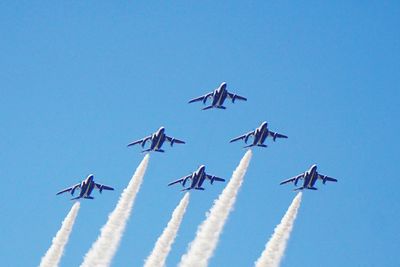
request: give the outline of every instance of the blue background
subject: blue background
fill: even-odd
[[[167,134],[187,141],[186,145],[177,146],[163,154],[153,154],[113,266],[141,266],[182,196],[178,187],[168,188],[167,183],[191,172],[204,163],[209,173],[228,178],[244,154],[241,144],[228,144],[231,138],[255,128],[264,120],[269,122],[270,129],[288,135],[289,139],[271,143],[267,149],[256,149],[234,210],[229,218],[210,266],[251,266],[261,253],[268,239],[294,197],[291,186],[278,186],[280,181],[303,172],[316,162],[320,172],[339,179],[338,184],[318,185],[319,191],[305,193],[282,266],[399,266],[399,178],[398,174],[399,150],[400,5],[398,1],[306,1],[200,1],[144,1],[1,1],[0,7],[0,178],[2,182],[0,231],[1,241],[0,257],[3,266],[34,266],[38,264],[72,204],[67,196],[55,196],[56,191],[80,181],[92,172],[98,182],[115,186],[116,192],[94,193],[95,201],[83,201],[74,229],[61,262],[61,266],[78,266],[102,227],[143,156],[139,147],[125,148],[130,141],[146,136],[164,125]],[[167,263],[169,267],[176,265],[224,184],[218,183],[202,192],[192,192],[189,207]],[[228,110],[201,111],[201,103],[187,105],[189,99],[210,91],[226,80],[229,89],[248,98],[248,102],[227,103]]]

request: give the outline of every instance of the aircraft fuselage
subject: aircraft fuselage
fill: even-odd
[[[312,165],[309,170],[305,172],[304,177],[303,188],[306,189],[312,189],[316,190],[316,187],[315,189],[314,185],[318,179],[317,165],[316,167],[316,165]]]
[[[192,180],[190,188],[193,189],[200,189],[203,183],[206,178],[205,167],[206,166],[202,165],[192,174]]]
[[[268,130],[267,126],[268,126],[267,122],[263,122],[255,131],[254,135],[253,144],[254,146],[259,145],[263,145],[264,142],[268,135]]]
[[[214,90],[213,95],[212,106],[217,107],[221,107],[227,97],[228,93],[226,89],[227,85],[224,81],[218,88]]]
[[[165,133],[165,128],[163,127],[161,127],[158,131],[153,134],[151,140],[151,147],[150,145],[151,150],[159,150],[162,146],[166,139]]]
[[[93,179],[94,176],[91,173],[85,180],[81,182],[81,185],[79,197],[80,198],[90,197],[90,195],[92,192],[95,186]]]

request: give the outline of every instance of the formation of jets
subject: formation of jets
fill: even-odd
[[[269,130],[267,122],[263,122],[259,127],[252,131],[248,132],[229,141],[234,142],[241,140],[246,144],[245,148],[256,146],[261,147],[267,147],[265,140],[270,136],[275,143],[277,138],[288,138],[288,136]],[[186,142],[166,135],[164,127],[160,127],[157,131],[150,135],[135,141],[128,144],[128,147],[139,144],[143,148],[142,152],[148,152],[152,151],[159,152],[165,152],[162,148],[165,141],[169,142],[171,147],[175,144],[184,144]],[[211,92],[196,98],[190,100],[189,103],[201,101],[205,105],[208,99],[212,99],[211,104],[202,109],[207,110],[212,108],[225,109],[224,103],[227,98],[231,99],[233,104],[237,100],[247,101],[247,98],[228,91],[226,82],[222,82],[219,87]],[[181,191],[194,190],[204,190],[203,184],[205,180],[209,180],[212,185],[214,181],[224,182],[225,179],[205,173],[205,166],[201,165],[197,170],[190,174],[168,184],[168,186],[179,183],[185,188]],[[319,178],[324,184],[328,181],[337,182],[334,178],[321,174],[317,172],[317,166],[314,164],[305,172],[289,179],[282,181],[280,185],[293,182],[296,187],[299,180],[303,180],[303,185],[294,190],[301,190],[305,189],[318,190],[314,185]],[[111,187],[93,182],[94,176],[91,174],[82,182],[65,189],[57,193],[57,195],[67,192],[70,192],[72,196],[77,189],[81,191],[78,197],[72,198],[74,200],[82,198],[89,199],[94,199],[91,195],[93,189],[98,189],[100,193],[104,190],[115,190]],[[150,144],[149,148],[144,149],[148,140]],[[191,181],[188,187],[185,187],[189,180]],[[248,144],[249,138],[252,138],[252,142]]]

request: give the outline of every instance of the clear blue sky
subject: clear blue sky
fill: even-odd
[[[168,182],[187,174],[204,163],[210,173],[229,178],[245,151],[237,144],[228,144],[229,139],[256,127],[264,120],[269,121],[271,129],[288,135],[289,139],[273,143],[266,149],[256,149],[233,213],[228,221],[210,266],[251,266],[259,256],[275,226],[280,220],[294,196],[291,186],[279,186],[280,181],[303,171],[316,162],[321,172],[339,179],[339,184],[319,185],[320,191],[306,192],[282,266],[400,266],[399,248],[400,244],[399,162],[400,46],[400,5],[398,1],[335,1],[331,3],[279,1],[189,1],[144,1],[5,1],[0,2],[0,177],[2,183],[0,233],[2,266],[34,266],[38,264],[72,204],[67,196],[55,196],[56,191],[79,181],[92,172],[98,181],[116,187],[116,192],[94,193],[95,201],[82,201],[82,205],[61,266],[77,266],[97,236],[142,157],[137,147],[125,148],[128,142],[147,135],[164,125],[168,134],[186,140],[188,144],[168,149],[166,154],[151,154],[149,167],[113,266],[141,266],[183,194],[176,188],[165,187]],[[204,191],[192,193],[188,211],[167,263],[174,267],[186,249],[204,215],[225,184],[215,184]],[[228,88],[247,97],[249,102],[227,104],[228,110],[200,111],[201,104],[187,104],[188,99],[210,91],[222,81],[228,81]]]

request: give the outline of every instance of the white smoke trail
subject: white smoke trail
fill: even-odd
[[[123,191],[115,208],[109,216],[107,222],[103,227],[99,236],[85,257],[81,267],[103,267],[110,266],[112,260],[116,252],[118,247],[127,222],[129,218],[136,196],[140,188],[149,160],[149,154],[147,154],[137,168],[127,187]]]
[[[175,209],[168,224],[164,230],[162,234],[158,239],[156,243],[152,252],[145,262],[144,267],[164,267],[166,259],[171,249],[171,247],[174,241],[178,231],[187,207],[189,200],[189,193],[186,193],[178,205]]]
[[[63,254],[64,249],[68,241],[71,232],[80,207],[80,203],[76,202],[71,209],[64,220],[60,229],[57,233],[55,237],[53,238],[51,247],[48,250],[45,255],[41,260],[40,267],[54,267],[58,266],[61,258]]]
[[[240,162],[233,174],[229,182],[223,191],[213,205],[202,224],[198,227],[195,239],[192,242],[189,246],[187,253],[183,255],[179,264],[180,267],[204,267],[208,265],[208,262],[212,255],[217,245],[219,238],[228,216],[233,207],[234,203],[235,203],[237,194],[241,186],[245,174],[249,165],[252,154],[251,150],[248,150]]]
[[[302,194],[300,191],[296,196],[292,202],[284,216],[281,221],[279,225],[277,225],[272,236],[266,245],[265,249],[262,253],[260,257],[255,263],[255,267],[278,267],[283,257],[288,240],[294,224],[301,201]]]

